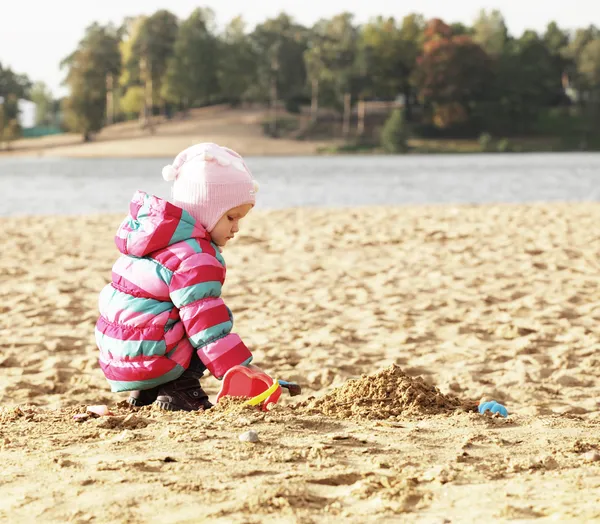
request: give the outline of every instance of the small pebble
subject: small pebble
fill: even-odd
[[[92,406],[88,406],[86,411],[91,414],[94,415],[102,417],[103,416],[112,416],[113,414],[108,408],[106,405],[94,405]]]
[[[596,462],[600,461],[600,454],[598,451],[592,450],[583,454],[583,458],[588,461],[592,462]]]
[[[558,462],[551,456],[546,456],[542,457],[544,458],[540,458],[540,465],[546,469],[549,470],[553,470],[558,468],[559,466]]]
[[[255,431],[251,430],[246,432],[239,435],[239,440],[243,442],[248,442],[255,443],[259,441],[259,439],[258,435]]]

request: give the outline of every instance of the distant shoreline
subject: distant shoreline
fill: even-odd
[[[213,106],[208,108],[193,110],[188,118],[161,122],[156,125],[154,133],[141,129],[137,121],[119,123],[103,129],[93,141],[84,143],[80,135],[70,133],[18,140],[11,144],[11,150],[0,150],[0,158],[17,157],[53,157],[98,159],[103,158],[153,158],[174,157],[182,150],[196,143],[207,141],[225,145],[245,156],[311,156],[357,154],[385,154],[380,148],[346,143],[341,138],[317,139],[273,138],[265,135],[261,125],[265,117],[265,111],[254,109],[233,109],[227,106]],[[491,139],[484,148],[478,139],[409,139],[409,145],[411,149],[408,154],[423,154],[539,152],[567,152],[558,138]]]

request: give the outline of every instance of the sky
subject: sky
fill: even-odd
[[[118,25],[126,16],[149,15],[159,9],[167,8],[180,18],[186,18],[197,6],[210,7],[215,11],[218,25],[223,26],[232,18],[241,14],[251,30],[256,24],[285,11],[298,22],[309,26],[321,18],[328,18],[344,11],[354,13],[356,23],[363,23],[378,15],[400,18],[412,12],[422,13],[426,18],[439,17],[448,23],[457,22],[472,24],[481,9],[502,11],[511,35],[519,36],[525,29],[544,30],[548,22],[555,20],[562,29],[575,29],[593,24],[600,27],[600,2],[593,0],[511,0],[497,1],[475,0],[420,0],[416,2],[402,2],[398,0],[207,0],[52,0],[0,0],[0,62],[4,67],[9,66],[19,73],[26,73],[32,81],[44,81],[57,97],[67,93],[61,85],[66,72],[60,70],[60,61],[75,49],[87,26],[95,21],[104,24],[112,21]]]

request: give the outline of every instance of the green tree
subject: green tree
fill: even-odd
[[[365,76],[369,78],[371,91],[370,95],[391,99],[395,98],[402,90],[403,83],[411,74],[413,65],[405,55],[405,42],[401,30],[394,18],[386,18],[380,17],[363,26],[360,31],[360,37],[358,45],[360,58],[366,62]]]
[[[134,46],[139,36],[142,27],[147,17],[143,16],[129,18],[124,21],[122,31],[122,38],[119,47],[121,58],[121,73],[119,79],[119,84],[124,91],[131,86],[141,85],[139,66],[139,57],[134,54]]]
[[[283,13],[276,18],[269,19],[258,25],[250,35],[250,40],[257,58],[257,83],[254,90],[254,97],[266,99],[275,86],[278,99],[286,100],[299,95],[304,88],[306,81],[306,72],[303,55],[307,47],[307,40],[308,34],[306,28],[296,23],[287,14]]]
[[[250,35],[250,40],[257,59],[257,71],[256,83],[249,89],[249,96],[255,100],[269,101],[271,109],[270,124],[270,132],[274,137],[277,132],[277,105],[279,100],[283,100],[288,104],[303,94],[306,83],[306,70],[303,56],[307,46],[307,29],[297,24],[287,14],[283,13],[276,18],[270,19],[258,25]]]
[[[132,41],[130,58],[127,63],[129,71],[130,82],[141,83],[146,87],[146,103],[145,116],[148,117],[152,106],[158,101],[166,109],[165,104],[166,100],[160,95],[165,92],[162,87],[170,60],[174,53],[174,48],[178,32],[178,20],[176,16],[167,10],[159,10],[149,17],[143,19],[138,27],[131,27],[135,32]]]
[[[587,148],[588,143],[592,138],[596,144],[600,144],[600,37],[588,42],[582,50],[577,65],[579,80],[579,85],[582,92],[582,98],[585,117],[584,141],[582,145]]]
[[[566,49],[563,50],[563,54],[568,61],[566,74],[569,84],[574,90],[577,101],[581,101],[581,97],[587,89],[585,76],[582,75],[580,70],[581,58],[584,50],[589,43],[600,38],[600,30],[593,25],[583,29],[578,29]]]
[[[569,36],[568,32],[560,29],[556,22],[553,21],[548,24],[545,32],[543,36],[543,40],[550,53],[553,55],[562,55],[568,47],[569,43]]]
[[[48,126],[52,121],[52,109],[53,97],[51,92],[43,82],[36,82],[33,86],[30,93],[31,101],[36,104],[36,118],[35,122],[37,126]]]
[[[600,88],[600,38],[597,38],[588,42],[582,50],[578,60],[577,66],[581,79],[581,85],[586,87],[589,92],[594,92]]]
[[[381,144],[385,151],[391,153],[405,153],[408,149],[408,133],[403,111],[399,109],[395,109],[387,120],[383,128],[381,135]]]
[[[5,113],[3,104],[0,104],[0,148],[3,146],[5,129],[6,128],[6,124]]]
[[[474,36],[475,32],[474,28],[467,26],[464,24],[459,22],[455,22],[450,25],[451,32],[452,36],[456,36],[465,35],[472,37]]]
[[[199,102],[206,103],[218,92],[219,47],[217,37],[209,30],[208,22],[214,15],[209,11],[197,8],[180,27],[174,47],[174,54],[170,61],[163,87],[162,98],[169,101],[180,104],[188,108]]]
[[[10,149],[11,142],[16,140],[21,137],[21,127],[17,119],[9,120],[4,130],[4,139],[7,144],[7,148]]]
[[[26,75],[17,74],[10,68],[4,68],[0,62],[0,143],[4,142],[9,143],[20,136],[20,127],[18,121],[19,108],[18,105],[19,99],[26,98],[31,87],[31,83]]]
[[[525,31],[520,39],[510,41],[495,65],[495,80],[493,88],[493,97],[497,102],[494,108],[488,112],[489,129],[496,134],[514,133],[526,133],[531,131],[542,113],[562,99],[563,93],[560,68],[543,40],[534,31]]]
[[[473,40],[481,46],[489,56],[498,56],[503,52],[508,39],[508,30],[504,19],[501,13],[497,10],[493,10],[489,13],[482,9],[478,17],[473,26]]]
[[[555,22],[550,22],[547,27],[542,39],[551,57],[552,67],[554,76],[561,79],[561,84],[564,88],[564,81],[570,66],[570,61],[567,55],[570,40],[568,31],[561,30]],[[554,104],[563,104],[567,102],[566,96],[563,89],[560,89]]]
[[[315,25],[314,31],[320,40],[321,55],[324,67],[324,74],[327,75],[334,88],[337,106],[343,108],[343,126],[342,131],[344,136],[348,136],[350,123],[350,115],[352,104],[352,89],[356,86],[357,72],[357,65],[359,37],[359,30],[353,23],[353,14],[345,12],[323,21]]]
[[[404,44],[405,67],[410,73],[402,79],[402,92],[404,96],[405,114],[407,121],[412,121],[412,105],[416,97],[415,74],[417,67],[417,59],[422,52],[424,37],[425,21],[422,15],[414,14],[410,14],[403,18],[401,28],[401,32]]]
[[[323,61],[323,57],[322,42],[318,38],[313,36],[309,40],[308,47],[304,53],[304,61],[307,74],[307,78],[310,84],[311,92],[311,121],[316,122],[318,118],[319,98],[319,91],[320,85],[323,80],[325,71],[325,65]]]
[[[128,116],[139,115],[143,110],[145,97],[144,88],[141,86],[130,86],[120,100],[120,110]]]
[[[86,29],[85,35],[74,52],[61,63],[61,67],[69,68],[65,82],[70,89],[70,95],[65,101],[64,106],[66,123],[71,130],[82,134],[84,141],[89,141],[93,133],[99,131],[103,126],[106,112],[107,76],[117,78],[120,72],[121,64],[121,58],[119,50],[120,31],[111,25],[104,27],[94,23]]]
[[[0,106],[0,147],[5,142],[7,149],[10,149],[10,143],[15,140],[21,136],[21,129],[17,119],[15,118],[7,119],[3,103]]]
[[[392,100],[400,94],[404,95],[405,117],[410,121],[412,101],[414,92],[412,79],[416,66],[416,61],[422,45],[424,22],[421,16],[412,14],[405,17],[400,24],[393,18],[377,18],[361,28],[360,34],[358,60],[359,65],[366,64],[365,68],[360,67],[362,75],[366,76],[368,95]]]
[[[26,98],[30,89],[32,84],[26,75],[18,74],[14,72],[11,68],[4,68],[0,62],[0,97],[5,98],[13,94],[17,98]]]
[[[232,20],[225,29],[220,41],[220,62],[218,68],[218,79],[222,94],[231,104],[237,104],[244,99],[250,86],[256,83],[256,77],[257,57],[251,44],[250,39],[245,30],[245,24],[242,18],[238,16]]]

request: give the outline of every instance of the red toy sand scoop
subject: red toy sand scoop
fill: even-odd
[[[239,365],[231,368],[224,376],[221,388],[216,398],[217,404],[223,396],[243,397],[248,398],[248,404],[253,405],[263,404],[263,410],[268,410],[270,404],[275,404],[279,400],[282,391],[282,387],[286,387],[292,396],[296,395],[301,393],[301,389],[297,384],[274,380],[269,376],[254,366],[243,366]]]

